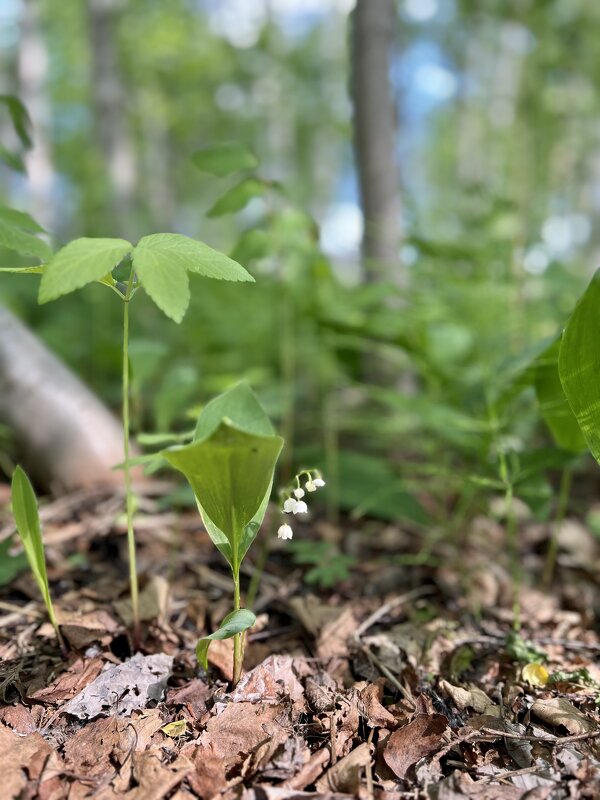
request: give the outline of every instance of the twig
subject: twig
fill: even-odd
[[[362,646],[363,651],[372,662],[382,673],[398,690],[409,704],[413,710],[416,710],[416,705],[410,694],[407,690],[398,680],[393,674],[377,657],[368,647]]]
[[[481,728],[479,731],[487,736],[492,736],[496,738],[505,738],[530,741],[551,744],[555,745],[560,744],[566,744],[591,738],[596,738],[600,736],[600,730],[586,733],[561,737],[557,737],[551,734],[546,737],[501,731],[496,730],[492,728]]]
[[[354,635],[357,640],[362,634],[392,610],[404,604],[409,601],[434,592],[434,587],[420,587],[397,597],[380,607],[359,625]]]

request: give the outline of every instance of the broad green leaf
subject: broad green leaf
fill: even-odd
[[[597,271],[584,294],[580,299],[562,337],[558,364],[561,383],[568,401],[590,450],[600,464],[600,349],[598,345],[600,338],[600,271]]]
[[[212,434],[224,418],[228,418],[235,427],[246,432],[264,436],[269,436],[274,434],[273,426],[248,383],[241,382],[209,402],[199,415],[194,435],[194,441],[203,440]]]
[[[178,324],[182,321],[190,301],[189,279],[186,271],[177,261],[149,248],[142,248],[138,245],[134,251],[133,260],[138,279],[149,296],[164,314]]]
[[[0,219],[17,226],[27,231],[31,231],[41,233],[46,233],[46,230],[35,221],[28,213],[8,207],[0,206]]]
[[[265,183],[255,178],[248,178],[230,189],[214,203],[207,213],[207,216],[212,218],[234,213],[239,211],[245,207],[253,198],[263,196],[266,192],[267,188]]]
[[[36,497],[30,482],[27,476],[20,466],[16,466],[12,480],[12,508],[17,530],[22,541],[27,559],[44,599],[51,621],[56,625],[50,593],[47,575],[44,549]]]
[[[239,171],[253,169],[258,165],[258,160],[251,150],[239,143],[225,143],[200,149],[192,155],[192,161],[197,168],[204,172],[220,177]]]
[[[80,238],[71,242],[59,251],[47,265],[40,284],[39,303],[45,303],[76,290],[92,282],[104,279],[132,250],[132,245],[124,239],[96,238]]]
[[[43,274],[46,268],[46,265],[33,265],[35,266],[15,267],[1,267],[0,272],[27,274]]]
[[[256,623],[256,617],[249,609],[239,609],[228,614],[223,620],[218,630],[207,636],[200,639],[196,648],[196,653],[197,659],[204,670],[208,670],[208,651],[212,641],[228,639],[251,628]]]
[[[186,446],[164,450],[162,454],[173,466],[184,474],[192,486],[201,510],[225,537],[231,548],[231,564],[239,566],[241,547],[246,530],[261,507],[272,480],[275,465],[284,441],[278,436],[260,436],[240,430],[223,420],[209,437]],[[214,539],[216,546],[223,545],[223,541],[218,542]],[[212,536],[208,523],[207,528]]]
[[[566,398],[559,375],[558,362],[562,336],[558,337],[534,362],[534,387],[542,416],[548,427],[557,446],[564,450],[576,453],[582,452],[587,448],[586,443],[576,418]]]
[[[162,233],[147,236],[141,239],[135,248],[133,256],[134,264],[138,265],[140,255],[151,251],[154,258],[154,263],[158,263],[166,269],[170,266],[175,266],[202,276],[220,280],[254,282],[254,278],[239,264],[224,254],[210,247],[201,241],[195,240],[183,235],[170,233]]]
[[[10,221],[0,216],[0,245],[24,255],[29,255],[37,257],[45,261],[52,257],[52,250],[46,243],[14,221]]]

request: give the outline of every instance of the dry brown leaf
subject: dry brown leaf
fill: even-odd
[[[295,659],[288,655],[277,656],[273,655],[245,675],[235,689],[231,696],[232,702],[254,702],[277,703],[285,699],[295,702],[304,700],[304,690],[296,675],[294,667]]]
[[[155,747],[144,752],[134,757],[133,766],[134,775],[138,783],[137,787],[123,795],[124,800],[161,800],[165,797],[182,782],[186,775],[194,769],[190,760],[181,754],[173,763],[167,763],[161,748]]]
[[[366,718],[370,726],[390,729],[394,729],[397,725],[396,719],[381,703],[383,696],[384,679],[380,679],[374,683],[369,684],[362,689],[359,689],[359,695],[361,703],[360,711]]]
[[[206,745],[212,742],[217,753],[229,764],[239,762],[241,757],[249,754],[264,741],[270,741],[274,749],[288,737],[288,715],[282,707],[270,704],[241,702],[230,703],[207,721],[205,731],[198,740],[200,744]]]
[[[468,708],[473,709],[476,713],[499,717],[501,713],[500,707],[496,704],[480,689],[471,683],[467,689],[456,686],[445,680],[441,680],[439,685],[442,693],[451,698],[456,707],[460,712]]]
[[[438,714],[418,714],[413,721],[391,734],[387,741],[383,754],[384,760],[391,770],[400,778],[404,778],[408,769],[422,758],[433,753],[438,747],[446,730],[448,722],[445,716]]]
[[[227,786],[227,781],[225,773],[225,761],[214,742],[209,741],[198,746],[191,742],[181,753],[191,759],[194,767],[187,777],[188,782],[200,800],[209,800]]]
[[[17,734],[0,725],[0,773],[2,777],[2,796],[8,798],[19,798],[27,783],[30,765],[42,758],[44,763],[54,752],[51,746],[37,732],[25,737]],[[39,778],[39,767],[35,774],[29,773],[30,777],[34,779]]]
[[[114,635],[121,626],[110,614],[100,609],[85,614],[69,613],[62,611],[59,616],[59,623],[63,634],[71,646],[76,649],[83,649],[93,642],[101,639],[109,635]]]
[[[354,794],[358,791],[361,781],[361,775],[364,769],[372,760],[371,746],[365,742],[360,745],[331,767],[316,783],[317,791],[322,792],[330,791]]]
[[[531,712],[542,721],[552,727],[563,727],[572,735],[577,735],[590,732],[597,730],[596,724],[589,719],[566,699],[557,697],[544,700],[536,700],[531,707]]]
[[[94,680],[100,674],[105,662],[100,658],[86,659],[82,658],[77,660],[69,666],[68,670],[60,675],[56,680],[47,687],[39,690],[30,695],[31,699],[47,704],[58,705],[70,699],[80,692]]]
[[[211,694],[211,690],[207,682],[200,679],[194,679],[180,688],[173,689],[169,689],[167,694],[166,705],[171,706],[184,705],[190,713],[192,717],[196,719],[201,717],[207,711],[207,701]]]
[[[316,644],[317,654],[320,659],[327,660],[336,657],[346,658],[348,655],[348,641],[353,635],[358,627],[358,622],[351,607],[346,607],[337,617],[324,626],[319,635]]]

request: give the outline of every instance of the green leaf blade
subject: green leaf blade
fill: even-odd
[[[596,460],[600,463],[600,351],[597,344],[600,339],[600,269],[580,299],[563,333],[558,362],[560,378],[564,392],[589,448]]]
[[[275,465],[283,445],[283,440],[277,436],[258,436],[238,429],[224,421],[209,437],[186,446],[164,450],[162,454],[172,465],[186,476],[194,491],[200,507],[208,516],[214,525],[224,534],[232,549],[232,558],[239,566],[239,549],[246,529],[261,507],[272,482]]]
[[[50,601],[50,597],[41,528],[36,497],[32,486],[27,475],[21,467],[17,466],[14,472],[12,480],[12,503],[13,513],[17,530],[23,544],[27,559],[47,606]]]
[[[236,428],[256,435],[269,436],[274,434],[273,426],[254,393],[247,382],[241,382],[209,402],[204,408],[199,415],[193,439],[197,441],[207,438],[219,425],[224,418],[228,418]]]
[[[254,613],[247,609],[239,609],[228,614],[223,620],[220,626],[216,631],[209,635],[200,639],[196,648],[196,655],[198,661],[205,671],[208,670],[208,652],[211,642],[217,640],[224,640],[230,638],[249,629],[255,624],[256,620]]]
[[[48,263],[40,284],[39,303],[46,303],[81,288],[89,283],[102,280],[132,251],[132,245],[124,239],[92,238],[81,238],[72,241],[58,252]]]
[[[214,203],[207,213],[208,218],[214,218],[235,213],[242,210],[252,199],[264,196],[267,190],[266,183],[255,178],[246,178],[245,180],[231,188]]]
[[[47,244],[21,225],[4,217],[0,216],[0,245],[1,245],[20,254],[33,256],[45,261],[52,257],[52,250]]]
[[[224,177],[235,172],[248,170],[256,168],[259,161],[249,148],[239,143],[225,143],[200,149],[192,155],[192,162],[201,171],[220,177]]]
[[[154,264],[159,264],[162,270],[175,269],[185,270],[206,277],[219,280],[254,282],[254,278],[239,264],[224,254],[214,249],[202,242],[180,234],[167,233],[151,234],[142,238],[135,248],[133,255],[134,264],[139,273],[140,259],[145,259],[148,253],[153,253]]]
[[[566,451],[574,453],[581,453],[588,447],[577,420],[565,395],[560,378],[558,365],[562,336],[552,343],[534,362],[533,379],[534,386],[541,414],[557,446]]]

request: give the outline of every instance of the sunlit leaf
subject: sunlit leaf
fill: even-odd
[[[21,254],[37,257],[45,261],[52,257],[52,250],[47,244],[21,225],[0,216],[0,245]]]
[[[590,450],[596,459],[600,463],[600,349],[598,345],[600,338],[600,271],[597,271],[586,291],[579,301],[562,337],[558,362],[560,378],[564,392]]]
[[[59,251],[46,266],[40,285],[39,302],[44,303],[74,291],[92,282],[101,280],[117,266],[132,250],[132,245],[124,239],[98,238],[80,238],[71,242]]]
[[[239,609],[228,614],[223,620],[218,630],[207,636],[200,639],[196,648],[196,653],[197,659],[201,666],[206,670],[208,669],[208,651],[212,641],[233,638],[236,634],[244,632],[250,628],[255,624],[256,620],[254,613],[247,609]]]

